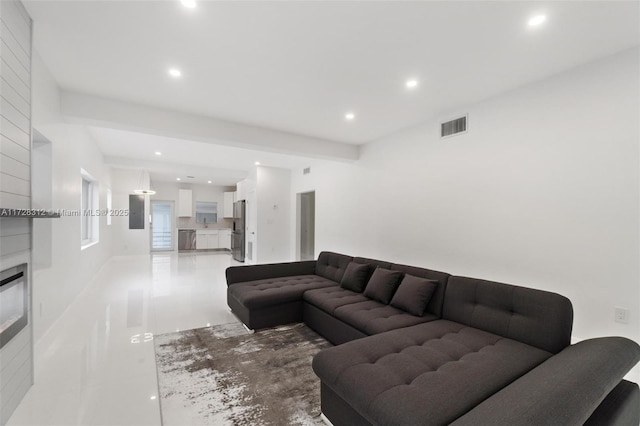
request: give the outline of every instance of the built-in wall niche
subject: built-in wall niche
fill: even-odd
[[[196,209],[196,223],[204,223],[202,224],[217,223],[217,202],[210,202],[196,201],[195,205]]]
[[[33,141],[31,155],[32,190],[31,195],[32,209],[39,209],[48,210],[53,208],[53,189],[52,185],[53,179],[52,146],[52,142],[43,135],[37,129],[33,129]],[[53,221],[50,219],[34,220],[32,225],[33,235],[32,269],[37,270],[51,267],[52,263],[52,233]]]

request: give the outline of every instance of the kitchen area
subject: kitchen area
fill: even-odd
[[[167,221],[167,227],[171,228],[171,234],[177,231],[175,242],[165,246],[163,250],[176,250],[180,252],[202,252],[207,251],[233,253],[236,260],[243,261],[244,247],[244,227],[237,216],[241,211],[236,207],[234,216],[234,205],[244,205],[236,200],[237,193],[234,187],[192,183],[178,183],[154,182],[153,186],[156,191],[151,200],[153,213],[153,203],[170,203],[175,216]],[[154,226],[160,229],[160,217],[152,220],[152,240]]]
[[[192,189],[179,189],[178,204],[178,251],[205,250],[222,250],[231,251],[231,240],[233,221],[233,207],[235,192],[229,191],[224,192],[222,205],[215,201],[204,201],[194,198]]]

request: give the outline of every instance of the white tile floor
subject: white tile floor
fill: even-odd
[[[8,426],[17,425],[160,425],[160,418],[154,350],[150,335],[236,321],[226,308],[226,282],[223,273],[228,266],[237,264],[229,254],[211,253],[163,253],[112,260],[103,270],[94,282],[82,293],[42,339],[36,345],[36,381],[9,421]]]

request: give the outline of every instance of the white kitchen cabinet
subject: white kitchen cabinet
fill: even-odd
[[[200,232],[196,232],[196,249],[204,249],[208,248],[209,242],[209,236],[205,234],[201,234]]]
[[[192,190],[188,189],[179,189],[178,212],[178,217],[193,217],[193,199]]]
[[[223,213],[224,211],[223,217],[226,218],[233,218],[233,214],[234,192],[224,192],[224,198]]]
[[[219,233],[219,248],[223,248],[226,249],[231,250],[231,234],[232,234],[231,230],[227,229],[225,230],[220,230]]]
[[[219,230],[196,230],[196,249],[214,249],[219,248]]]

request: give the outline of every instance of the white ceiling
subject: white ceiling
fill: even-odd
[[[212,117],[345,143],[362,144],[438,115],[446,115],[464,106],[590,61],[640,44],[640,10],[638,1],[422,1],[199,1],[197,9],[186,9],[177,1],[24,1],[34,21],[35,47],[61,87],[65,90]],[[105,154],[137,158],[169,140],[146,140],[138,134],[125,135],[97,129],[95,133]],[[538,28],[527,27],[527,20],[537,13],[547,14],[547,22]],[[175,161],[198,161],[218,155],[188,155],[176,152]],[[407,91],[403,84],[409,76],[421,80],[417,90]],[[184,77],[176,81],[167,75],[168,67],[180,67]],[[348,110],[358,115],[353,122],[346,122],[343,117]],[[249,152],[246,161],[253,161],[257,154]],[[122,142],[136,140],[136,147]],[[220,161],[227,169],[232,165],[227,161]]]
[[[206,184],[210,179],[214,185],[234,185],[245,177],[258,160],[261,166],[287,168],[298,168],[308,166],[309,159],[302,157],[244,149],[207,143],[97,127],[90,127],[89,131],[98,144],[104,155],[106,163],[117,167],[149,170],[152,181],[174,182],[179,177],[185,182]],[[161,156],[154,155],[156,151],[161,153]]]

